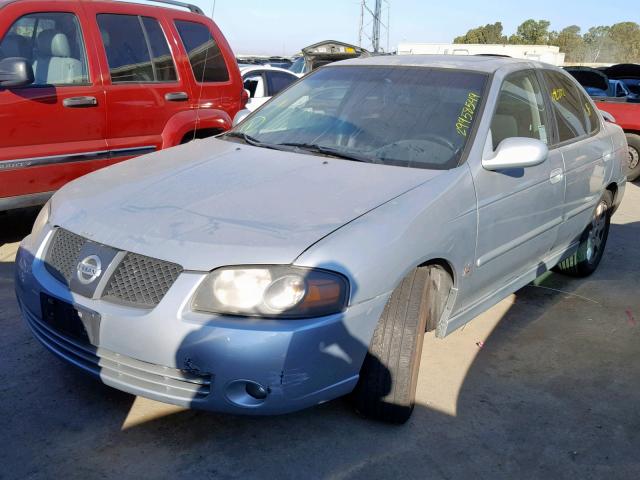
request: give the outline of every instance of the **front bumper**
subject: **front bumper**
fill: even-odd
[[[189,300],[206,274],[183,272],[162,300],[153,310],[144,310],[86,298],[74,293],[48,273],[42,260],[43,240],[39,246],[32,237],[27,237],[20,247],[16,260],[16,292],[22,315],[38,340],[57,356],[99,378],[103,383],[130,393],[181,406],[239,414],[279,414],[303,409],[349,393],[355,386],[373,331],[386,303],[386,295],[350,307],[341,314],[308,320],[271,320],[247,319],[204,314],[190,311]],[[40,298],[42,293],[100,314],[99,344],[95,346],[57,332],[42,320]],[[248,396],[244,387],[247,382],[264,387],[269,394],[263,400]]]

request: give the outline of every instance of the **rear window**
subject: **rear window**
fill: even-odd
[[[208,27],[200,23],[180,20],[176,20],[175,24],[188,55],[189,59],[195,79],[199,82],[224,82],[229,80],[229,75],[223,55],[211,34]]]
[[[157,20],[153,18],[118,14],[98,14],[97,19],[108,61],[112,83],[143,82],[143,83],[177,81],[176,71],[166,38]]]

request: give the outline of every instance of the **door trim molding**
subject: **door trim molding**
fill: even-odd
[[[152,145],[145,146],[87,152],[72,154],[47,156],[18,159],[0,160],[0,172],[10,170],[28,168],[38,166],[80,162],[110,159],[127,156],[135,156],[153,152],[157,150],[156,146]]]

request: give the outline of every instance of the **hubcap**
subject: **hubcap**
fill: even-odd
[[[629,153],[629,163],[628,165],[630,170],[632,170],[636,168],[640,162],[640,152],[635,148],[631,146],[628,147]]]
[[[587,249],[586,253],[587,259],[590,263],[595,259],[596,259],[602,247],[606,230],[607,218],[607,205],[605,202],[601,202],[596,209],[591,225],[587,241]]]

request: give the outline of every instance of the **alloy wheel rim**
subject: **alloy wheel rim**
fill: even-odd
[[[591,225],[587,241],[587,250],[586,254],[588,262],[592,263],[598,256],[602,247],[606,230],[607,218],[607,203],[601,201],[596,209]]]
[[[640,162],[640,152],[635,148],[631,146],[629,146],[629,169],[632,169],[631,170],[636,168]]]

